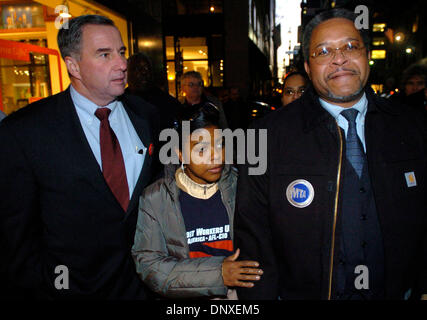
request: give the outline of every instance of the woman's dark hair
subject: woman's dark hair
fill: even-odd
[[[210,126],[220,127],[219,122],[219,111],[217,106],[210,102],[206,102],[201,105],[199,104],[182,108],[182,110],[178,116],[174,126],[179,136],[179,147],[182,151],[182,141],[188,137],[182,137],[182,129],[184,121],[189,121],[190,127],[190,134],[196,130]]]
[[[310,80],[308,76],[305,72],[297,71],[292,71],[294,72],[290,72],[284,79],[284,80],[282,88],[283,89],[285,88],[287,80],[293,76],[298,75],[302,76],[306,81],[308,85],[309,81],[310,83]]]

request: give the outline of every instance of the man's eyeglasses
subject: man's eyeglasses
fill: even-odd
[[[187,86],[191,88],[194,87],[202,87],[203,83],[204,82],[198,81],[200,82],[195,82],[183,83],[183,86]]]
[[[297,90],[295,90],[291,88],[284,88],[284,92],[283,90],[285,96],[292,96],[298,94],[296,95],[300,96],[305,92],[305,88],[300,88]]]
[[[339,48],[335,48],[327,47],[323,46],[315,49],[311,56],[310,56],[316,63],[321,65],[328,64],[334,59],[338,50],[339,50],[344,57],[351,60],[360,57],[362,52],[365,47],[361,45],[358,41],[349,41],[344,45]]]

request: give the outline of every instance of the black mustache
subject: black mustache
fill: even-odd
[[[354,75],[356,75],[359,73],[356,70],[344,68],[340,68],[336,70],[328,75],[327,78],[328,80],[332,78],[336,73],[341,72],[350,72]]]

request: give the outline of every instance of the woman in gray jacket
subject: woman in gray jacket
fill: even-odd
[[[214,105],[207,103],[200,107],[187,108],[179,123],[177,131],[180,136],[180,145],[175,149],[183,166],[166,165],[164,177],[145,189],[140,200],[140,206],[134,244],[132,250],[137,272],[145,283],[155,292],[169,298],[186,298],[203,297],[236,299],[235,291],[230,289],[237,286],[252,287],[254,281],[259,280],[262,272],[257,261],[237,261],[239,249],[233,254],[233,219],[237,174],[229,165],[224,165],[224,155],[223,138],[214,136],[215,131],[218,127],[219,112]],[[189,134],[184,135],[182,128],[185,120],[190,127]]]

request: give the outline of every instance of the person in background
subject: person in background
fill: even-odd
[[[427,77],[427,66],[422,64],[411,64],[408,68],[404,70],[402,77],[402,90],[397,94],[391,95],[391,100],[401,103],[401,104],[411,106],[420,109],[424,110],[427,116],[427,91],[426,87]]]
[[[8,287],[7,298],[11,298],[11,291],[16,298],[45,299],[101,300],[110,299],[147,299],[151,293],[138,278],[130,251],[132,247],[137,217],[138,201],[144,187],[151,183],[151,165],[153,157],[153,144],[157,138],[158,114],[154,107],[137,97],[124,94],[127,75],[126,49],[117,28],[109,18],[97,15],[83,15],[69,20],[68,28],[60,28],[57,38],[59,49],[67,67],[71,83],[67,90],[31,104],[10,115],[0,123],[0,227],[0,262],[6,269],[1,288]]]
[[[137,271],[143,281],[155,292],[167,298],[194,298],[199,297],[236,299],[235,291],[230,289],[237,286],[253,288],[253,282],[259,280],[262,271],[256,261],[237,261],[239,248],[233,254],[233,220],[237,174],[229,165],[224,165],[224,148],[222,136],[215,137],[214,131],[219,128],[219,113],[216,106],[207,102],[200,105],[193,105],[184,110],[177,129],[180,140],[180,146],[176,146],[176,151],[182,166],[166,165],[164,177],[145,189],[141,198],[135,240],[132,251]],[[184,121],[189,121],[190,131],[188,136],[182,136],[182,128]]]
[[[179,101],[163,90],[155,83],[152,64],[148,56],[141,52],[140,52],[133,55],[128,58],[128,86],[125,91],[127,93],[138,96],[156,107],[160,115],[160,122],[159,127],[160,133],[162,129],[173,128],[175,122],[182,109],[182,105]],[[152,166],[152,171],[153,175],[157,180],[163,173],[163,165],[158,157],[159,154],[156,151]],[[168,142],[162,141],[157,141],[158,150]]]
[[[140,52],[133,55],[128,58],[128,87],[125,89],[128,93],[139,96],[156,107],[161,115],[161,119],[160,129],[169,128],[173,128],[174,123],[182,107],[179,101],[163,90],[155,83],[152,64],[149,58],[146,54]]]
[[[377,96],[367,83],[369,76],[369,30],[355,28],[357,16],[354,12],[339,8],[318,13],[305,27],[303,42],[304,67],[312,83],[301,98],[294,101],[291,106],[280,109],[260,120],[254,127],[267,130],[267,169],[264,175],[250,175],[250,162],[239,169],[235,219],[235,245],[241,249],[241,259],[257,260],[263,268],[264,275],[253,289],[237,288],[239,299],[326,300],[395,300],[427,298],[427,140],[425,124],[420,111],[405,109]]]
[[[408,96],[415,93],[420,91],[426,88],[427,74],[427,66],[419,64],[415,64],[408,67],[403,73],[404,92]]]
[[[282,92],[282,97],[281,101],[283,106],[285,106],[297,99],[301,97],[305,90],[309,82],[309,80],[306,74],[298,71],[295,71],[288,74],[284,80]]]
[[[248,119],[247,115],[248,113],[248,109],[247,105],[242,98],[240,94],[240,88],[236,86],[231,86],[229,89],[229,98],[227,102],[223,104],[225,112],[230,129],[234,130],[239,128],[246,129],[248,125]]]
[[[202,105],[206,102],[210,102],[217,106],[219,110],[220,116],[219,124],[222,129],[228,128],[228,123],[221,102],[215,97],[211,95],[205,94],[204,89],[204,83],[202,77],[200,73],[196,71],[188,71],[183,74],[181,78],[181,89],[183,93],[184,98],[183,107],[186,108],[189,106],[198,105]]]

